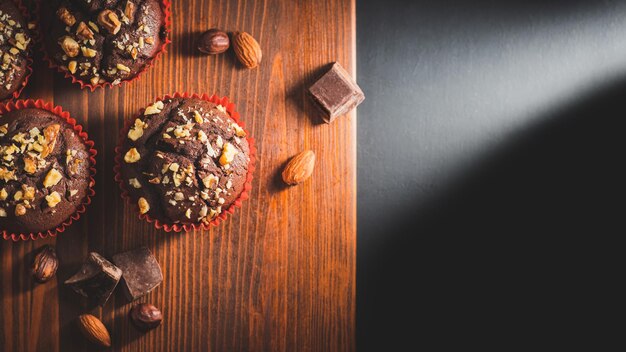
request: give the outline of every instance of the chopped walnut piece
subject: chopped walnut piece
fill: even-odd
[[[128,138],[132,140],[132,141],[136,141],[143,136],[143,132],[145,128],[147,128],[148,125],[140,119],[136,119],[133,127],[129,130],[128,134]]]
[[[61,202],[61,197],[59,193],[55,191],[56,192],[53,192],[49,195],[45,196],[45,198],[49,207],[52,208],[56,206],[57,204]]]
[[[85,47],[84,46],[80,48],[84,57],[90,58],[94,57],[97,55],[97,51],[91,48]]]
[[[116,13],[108,9],[101,11],[98,17],[98,23],[104,27],[108,31],[112,34],[117,34],[121,28],[121,24]]]
[[[68,64],[68,69],[73,75],[76,71],[77,65],[77,61],[70,61]]]
[[[53,168],[47,174],[44,179],[43,183],[44,187],[48,188],[53,186],[57,184],[62,179],[62,175],[60,172]]]
[[[189,219],[191,219],[191,214],[192,212],[190,208],[189,207],[186,211],[185,216]]]
[[[127,73],[131,72],[131,69],[128,67],[122,64],[117,63],[116,67],[119,71],[123,71]]]
[[[8,194],[4,188],[3,187],[0,191],[0,200],[3,201],[7,199],[8,195]]]
[[[80,37],[84,39],[94,39],[94,34],[92,31],[85,22],[80,22],[77,29],[76,34]]]
[[[74,16],[70,13],[68,9],[64,7],[60,7],[57,11],[57,13],[56,13],[60,20],[64,22],[67,26],[72,26],[75,24],[76,20]]]
[[[145,214],[150,210],[150,206],[148,202],[145,198],[141,197],[138,201],[139,210],[141,214]]]
[[[22,216],[26,214],[26,207],[22,204],[17,204],[15,210],[15,215],[18,216]]]
[[[141,184],[138,180],[137,178],[132,178],[130,179],[129,180],[129,185],[130,185],[136,189],[142,188]]]
[[[69,36],[65,36],[61,38],[59,43],[61,47],[68,57],[74,57],[78,56],[80,49],[79,43],[71,37]]]
[[[235,131],[235,135],[239,137],[245,137],[246,135],[246,133],[243,128],[239,126],[239,125],[235,123],[234,125],[233,123],[233,127]]]
[[[132,22],[134,21],[134,11],[135,7],[134,3],[129,0],[128,2],[127,0],[124,10],[124,14],[129,21]]]
[[[157,101],[157,102],[147,107],[144,112],[144,115],[156,114],[161,112],[164,107],[164,105],[162,101]]]
[[[140,154],[139,153],[136,148],[130,148],[126,154],[125,153],[124,159],[126,163],[134,163],[140,160],[141,158]]]
[[[36,172],[37,170],[37,164],[35,160],[31,157],[26,156],[25,158],[24,156],[24,171],[28,173],[28,174],[32,174]]]
[[[205,188],[209,189],[213,188],[213,186],[217,185],[219,181],[219,178],[216,176],[212,174],[209,174],[208,176],[203,179],[202,178],[203,185],[204,183]]]
[[[41,157],[44,158],[51,154],[55,147],[58,135],[60,128],[60,124],[52,124],[45,128],[43,133],[44,137],[43,149],[41,153]]]
[[[239,151],[230,143],[226,142],[223,147],[222,154],[219,160],[220,164],[224,166],[231,163],[234,159],[235,155],[237,155]]]
[[[0,217],[7,217],[8,215],[5,209],[4,208],[0,208]]]

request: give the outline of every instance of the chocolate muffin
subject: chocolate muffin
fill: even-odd
[[[75,213],[88,192],[90,179],[90,165],[88,148],[70,125],[61,118],[46,110],[34,108],[28,108],[9,112],[0,117],[0,228],[10,233],[40,233],[57,227]]]
[[[28,26],[22,15],[12,1],[8,0],[0,0],[0,101],[4,100],[8,98],[23,85],[27,75],[27,60],[31,52],[31,36],[28,29]]]
[[[157,102],[146,108],[142,117],[135,120],[121,146],[120,170],[122,181],[133,202],[139,206],[139,211],[166,224],[208,223],[231,206],[244,190],[250,159],[250,151],[245,131],[231,118],[224,107],[204,100],[192,98],[175,98]]]
[[[77,79],[86,83],[94,85],[108,82],[115,85],[124,80],[130,80],[145,68],[157,54],[166,38],[165,15],[159,0],[47,0],[41,2],[40,15],[45,47],[49,57],[63,70],[67,71]]]

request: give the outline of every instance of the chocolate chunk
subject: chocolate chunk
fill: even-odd
[[[113,262],[123,270],[123,280],[126,294],[129,300],[134,300],[143,296],[150,292],[162,282],[163,278],[160,266],[157,261],[147,247],[140,247],[140,248],[122,253],[113,256]]]
[[[91,251],[87,260],[83,265],[79,272],[64,282],[68,285],[77,293],[89,299],[93,302],[101,306],[105,304],[117,285],[122,275],[122,270],[115,266],[99,254]]]
[[[309,88],[309,92],[323,112],[323,118],[326,123],[330,123],[337,117],[346,114],[355,108],[364,100],[365,96],[360,88],[346,70],[340,64],[335,62],[330,70],[319,79],[314,85]]]

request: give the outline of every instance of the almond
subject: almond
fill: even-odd
[[[251,35],[245,32],[235,32],[233,35],[233,45],[234,51],[239,61],[246,67],[250,69],[254,68],[258,66],[262,59],[262,52],[258,43]]]
[[[295,185],[303,182],[310,177],[314,169],[315,163],[315,155],[313,151],[308,150],[300,153],[294,157],[290,161],[285,168],[282,173],[282,177],[285,183],[289,185]]]
[[[108,331],[104,325],[99,319],[92,315],[88,314],[84,314],[79,316],[78,323],[80,330],[87,339],[93,342],[102,346],[109,347],[111,346],[111,339]]]

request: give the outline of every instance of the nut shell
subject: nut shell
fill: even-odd
[[[258,43],[251,35],[246,32],[234,32],[233,35],[233,48],[236,55],[239,61],[246,67],[250,69],[254,68],[258,66],[262,59],[262,52],[260,47]]]
[[[284,182],[289,185],[296,185],[303,182],[311,176],[313,172],[315,164],[315,152],[308,150],[298,154],[292,158],[283,171],[282,176]]]
[[[58,261],[55,249],[51,245],[46,245],[38,252],[34,259],[32,269],[32,273],[35,280],[41,283],[45,282],[51,279],[55,275],[58,268]]]
[[[142,303],[134,306],[131,310],[130,313],[131,320],[136,327],[141,330],[146,331],[155,328],[161,324],[163,318],[160,310],[155,306],[151,304],[146,303]]]
[[[108,331],[104,325],[99,319],[92,315],[88,314],[83,315],[79,316],[78,321],[79,328],[81,332],[86,338],[92,342],[100,345],[106,347],[111,347],[111,340],[110,335]]]
[[[226,33],[217,29],[210,29],[201,35],[198,41],[197,47],[200,52],[211,55],[221,54],[228,50],[230,46],[230,39]]]

